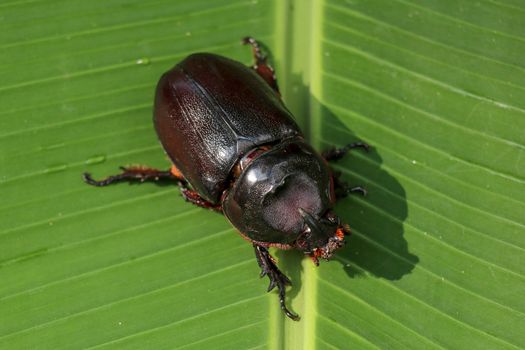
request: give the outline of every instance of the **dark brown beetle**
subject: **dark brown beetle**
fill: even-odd
[[[366,144],[358,142],[339,149],[333,148],[321,155],[305,142],[304,137],[291,114],[282,102],[273,70],[267,63],[254,38],[246,37],[242,42],[252,46],[256,64],[250,68],[228,58],[208,53],[198,53],[189,56],[162,76],[157,86],[154,111],[154,124],[160,140],[173,165],[171,169],[166,171],[137,166],[124,168],[122,173],[99,181],[94,181],[87,172],[83,178],[90,185],[102,186],[121,181],[149,181],[172,180],[178,184],[185,199],[193,204],[223,213],[245,238],[253,244],[262,276],[268,275],[270,282],[268,292],[277,286],[282,310],[289,317],[297,321],[298,317],[285,306],[285,287],[292,283],[277,267],[267,248],[297,249],[310,256],[317,266],[319,258],[329,259],[345,242],[343,237],[350,232],[348,226],[342,224],[332,210],[337,198],[345,197],[349,192],[366,192],[360,187],[349,188],[335,176],[326,162],[339,159],[352,148],[360,147],[369,150]]]

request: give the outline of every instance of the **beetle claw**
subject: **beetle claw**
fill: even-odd
[[[267,293],[268,292],[272,291],[275,287],[276,285],[276,281],[274,280],[270,280],[270,283],[267,289]]]
[[[367,191],[364,187],[358,186],[348,189],[348,192],[353,193],[359,193],[364,197],[365,195],[366,197],[368,193]]]
[[[299,316],[291,311],[286,307],[285,300],[286,286],[291,285],[290,279],[280,271],[276,265],[274,260],[271,256],[266,248],[254,244],[257,261],[261,269],[260,277],[268,276],[270,282],[267,291],[270,292],[276,287],[278,288],[280,306],[286,316],[294,320],[299,320]]]
[[[90,185],[100,187],[107,185],[107,181],[101,180],[103,181],[100,181],[94,180],[90,173],[85,172],[85,173],[82,174],[82,178],[84,182]]]
[[[262,52],[259,44],[253,37],[247,36],[242,39],[241,42],[244,45],[251,45],[252,47],[253,54],[255,59],[255,67],[260,64],[264,64],[266,61],[266,57]]]

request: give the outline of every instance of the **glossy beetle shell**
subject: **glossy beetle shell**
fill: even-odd
[[[219,203],[222,192],[227,188],[232,167],[244,154],[258,145],[267,144],[295,136],[301,135],[299,128],[275,91],[251,69],[240,63],[224,57],[206,53],[197,53],[188,57],[162,76],[157,86],[154,111],[154,124],[160,140],[167,154],[195,190],[204,198],[214,204]]]

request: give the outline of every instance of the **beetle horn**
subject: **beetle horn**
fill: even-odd
[[[309,213],[300,207],[298,210],[302,217],[303,217],[304,221],[313,233],[321,233],[322,231],[318,224],[318,220],[317,220]]]

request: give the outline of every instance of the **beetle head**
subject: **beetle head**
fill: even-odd
[[[318,258],[322,258],[327,260],[331,258],[336,250],[345,244],[344,236],[351,233],[347,225],[341,225],[339,218],[330,210],[322,217],[316,217],[299,207],[299,212],[303,218],[305,228],[302,234],[296,241],[296,247],[312,258],[313,262],[317,265],[319,264]]]
[[[222,203],[223,212],[233,225],[250,240],[256,243],[285,248],[296,248],[312,256],[330,257],[337,248],[343,244],[342,235],[337,236],[336,232],[343,232],[338,219],[330,210],[335,202],[330,171],[325,162],[311,147],[299,139],[292,139],[273,146],[273,147],[258,154],[240,172],[232,188],[224,196]]]

